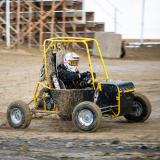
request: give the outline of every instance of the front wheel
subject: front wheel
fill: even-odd
[[[151,113],[151,104],[147,97],[146,97],[143,95],[139,93],[135,93],[134,96],[133,104],[132,108],[132,112],[126,115],[123,116],[130,122],[142,122],[146,121],[149,117]]]
[[[88,101],[84,102],[83,102],[77,105],[74,109],[72,115],[72,121],[74,125],[78,130],[83,131],[95,131],[99,126],[102,118],[102,114],[100,109],[97,105],[92,102],[86,102]]]
[[[19,128],[23,129],[21,128],[27,128],[29,125],[31,121],[32,117],[32,115],[29,107],[25,102],[21,101],[16,101],[12,103],[11,103],[8,108],[7,111],[7,119],[10,126],[10,127],[17,128],[17,129]]]

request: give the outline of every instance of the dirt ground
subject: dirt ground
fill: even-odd
[[[35,85],[38,80],[41,63],[41,54],[38,54],[36,50],[28,51],[21,49],[18,50],[14,49],[10,50],[4,49],[0,49],[0,119],[0,159],[18,159],[30,160],[39,159],[43,160],[52,159],[62,160],[71,159],[78,160],[83,159],[88,160],[92,159],[96,160],[103,159],[119,160],[130,159],[145,159],[160,160],[160,60],[133,60],[126,59],[116,60],[105,60],[105,62],[108,67],[109,75],[111,79],[120,79],[134,82],[138,91],[146,95],[150,99],[152,106],[152,113],[149,119],[144,123],[127,123],[125,119],[122,117],[113,120],[109,119],[104,119],[98,131],[93,133],[80,133],[73,127],[72,122],[65,122],[60,120],[57,116],[40,119],[33,119],[28,129],[20,130],[11,129],[6,125],[5,114],[8,104],[17,99],[23,100],[27,102],[32,99]],[[86,57],[82,56],[81,61],[82,70],[87,63]],[[94,66],[98,68],[99,64],[97,58],[93,58]],[[102,74],[102,69],[95,72],[98,72]]]

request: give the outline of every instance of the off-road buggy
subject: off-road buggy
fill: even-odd
[[[108,73],[106,69],[105,65],[99,45],[96,39],[88,38],[63,37],[61,38],[56,38],[46,39],[44,43],[43,60],[43,66],[41,70],[41,78],[36,87],[34,94],[34,107],[30,109],[29,105],[22,101],[16,101],[10,104],[7,111],[7,117],[9,125],[14,128],[24,128],[28,127],[31,121],[33,114],[40,113],[53,113],[58,114],[61,119],[66,120],[71,120],[76,128],[81,131],[94,131],[99,127],[102,117],[111,117],[115,118],[119,116],[124,116],[128,121],[133,122],[143,122],[149,118],[151,111],[151,105],[148,99],[143,95],[139,93],[135,92],[135,88],[132,82],[117,81],[109,80]],[[83,52],[87,55],[90,72],[90,79],[91,87],[84,88],[78,89],[66,89],[62,81],[58,78],[57,66],[62,63],[63,55],[67,52],[68,48],[83,48]],[[101,65],[103,69],[105,78],[102,80],[101,78],[99,79],[94,76],[93,67],[91,59],[92,58],[89,46],[92,42],[97,49],[98,57],[101,63],[98,65]]]

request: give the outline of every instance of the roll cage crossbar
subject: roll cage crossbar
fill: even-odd
[[[91,58],[91,56],[88,45],[89,42],[93,42],[95,45],[97,49],[100,60],[103,68],[106,80],[110,79],[109,78],[108,74],[103,58],[99,45],[97,40],[93,38],[85,38],[69,37],[57,37],[59,38],[54,38],[46,39],[44,42],[43,59],[43,63],[45,66],[45,77],[47,77],[47,73],[46,60],[46,56],[48,51],[54,44],[55,43],[59,43],[57,42],[64,43],[62,42],[67,43],[83,43],[85,47],[86,52],[88,60],[89,67],[91,74],[93,85],[95,89],[95,80],[93,72],[93,68]]]

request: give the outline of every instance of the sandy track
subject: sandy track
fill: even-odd
[[[49,159],[125,159],[160,159],[160,101],[160,61],[138,60],[139,61],[129,60],[105,60],[110,74],[110,78],[133,81],[137,87],[137,91],[140,91],[146,95],[151,101],[153,109],[150,119],[144,123],[133,124],[126,123],[125,119],[121,117],[115,120],[104,119],[100,128],[96,133],[78,133],[73,126],[71,122],[63,122],[58,119],[58,117],[49,117],[42,119],[37,119],[33,120],[29,128],[24,130],[13,130],[4,125],[5,121],[5,114],[4,114],[9,103],[15,100],[20,99],[27,101],[33,98],[32,97],[35,85],[38,79],[39,71],[41,64],[41,55],[28,55],[28,53],[22,50],[15,51],[5,50],[0,50],[0,96],[1,97],[0,104],[1,113],[0,116],[0,123],[1,127],[0,132],[0,156],[4,159]],[[81,69],[84,70],[84,64],[87,64],[86,58],[82,56],[82,60],[83,60]],[[94,66],[98,68],[99,64],[97,58],[93,58]],[[97,71],[102,74],[101,70]],[[20,56],[19,54],[23,52]]]

